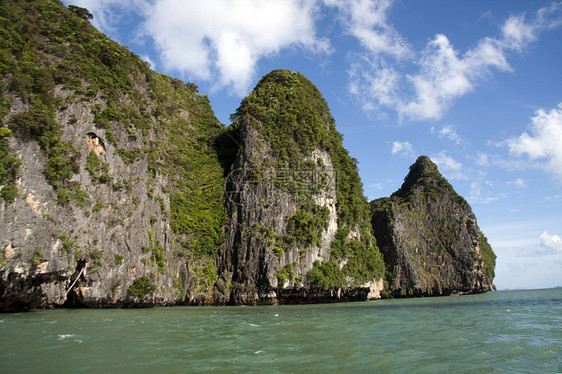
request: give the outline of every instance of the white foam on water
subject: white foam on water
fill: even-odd
[[[76,336],[75,334],[59,334],[58,336],[58,340],[60,341],[64,341],[64,340],[72,338]]]
[[[83,343],[83,341],[84,340],[78,339],[76,334],[59,334],[58,336],[58,340],[61,341],[67,341],[65,340],[73,339],[73,342],[79,343]]]

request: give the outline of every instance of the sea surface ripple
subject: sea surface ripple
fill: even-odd
[[[524,291],[505,291],[474,295],[332,304],[244,307],[182,307],[139,309],[59,309],[0,315],[0,373],[153,373],[410,373],[553,373],[562,372],[562,289]]]

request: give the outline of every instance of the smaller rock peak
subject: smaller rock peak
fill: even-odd
[[[424,155],[420,155],[422,156],[419,156],[415,163],[411,166],[411,168],[415,166],[424,167],[426,168],[437,169],[437,167],[435,163],[433,163],[429,157]]]
[[[438,174],[440,176],[438,169],[436,164],[431,161],[429,157],[423,155],[418,157],[418,158],[414,164],[410,166],[410,170],[409,174],[407,178],[412,174],[419,177],[434,175]]]
[[[262,83],[274,82],[280,84],[289,84],[293,80],[299,79],[301,75],[300,73],[285,69],[276,69],[278,70],[273,70],[261,78],[260,81]]]
[[[439,172],[436,164],[431,161],[429,157],[423,155],[417,158],[415,163],[410,166],[408,175],[405,177],[404,182],[398,191],[393,194],[400,197],[404,197],[411,191],[412,187],[421,180],[424,179],[434,180],[436,182],[445,181],[445,179]]]
[[[252,93],[254,95],[261,96],[268,99],[274,96],[279,100],[283,101],[288,100],[290,101],[296,99],[295,95],[302,96],[300,99],[315,100],[319,100],[323,101],[322,95],[315,85],[300,72],[283,69],[278,69],[272,71],[261,78]],[[290,90],[296,90],[302,91],[298,94],[296,92],[290,93]]]
[[[292,86],[296,84],[306,84],[313,85],[313,83],[308,79],[300,72],[286,69],[277,69],[273,70],[262,77],[258,83],[258,86],[265,84],[275,84],[279,85]]]

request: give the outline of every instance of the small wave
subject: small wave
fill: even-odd
[[[265,353],[264,351],[260,350],[257,351],[253,354],[257,354],[256,355],[258,354]]]
[[[58,336],[58,340],[61,341],[62,341],[73,338],[77,335],[73,334],[59,334]]]
[[[260,325],[256,324],[249,323],[250,326],[256,327],[260,327]]]
[[[65,341],[69,339],[73,339],[73,342],[79,343],[83,343],[84,342],[80,339],[78,339],[76,334],[59,334],[58,336],[58,340],[61,341]]]

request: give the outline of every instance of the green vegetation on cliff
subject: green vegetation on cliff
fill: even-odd
[[[67,9],[58,0],[13,1],[1,2],[0,7],[0,120],[12,130],[1,127],[0,182],[4,185],[2,196],[9,201],[17,197],[14,183],[18,170],[18,161],[9,147],[7,138],[13,132],[24,139],[36,139],[47,160],[43,175],[56,192],[62,205],[71,201],[85,207],[83,187],[69,180],[79,171],[78,159],[86,157],[85,166],[94,184],[116,183],[114,189],[124,188],[121,182],[111,176],[109,165],[94,153],[82,155],[62,136],[62,125],[57,120],[57,113],[73,103],[89,102],[96,126],[103,131],[107,145],[118,146],[115,134],[125,130],[131,143],[142,145],[134,147],[120,141],[117,155],[128,165],[145,160],[153,174],[171,178],[173,185],[170,192],[169,219],[183,253],[197,256],[214,254],[223,240],[222,229],[227,220],[223,196],[224,168],[229,165],[216,150],[224,148],[223,127],[214,116],[207,97],[198,95],[196,86],[151,71],[148,65],[132,52],[109,39],[90,25],[91,15],[86,9],[72,6]],[[20,103],[23,109],[12,115],[7,115],[15,103]],[[68,124],[81,120],[72,115]]]
[[[466,200],[456,193],[453,188],[439,172],[436,165],[426,156],[420,156],[412,166],[401,187],[388,198],[381,198],[371,202],[373,231],[384,253],[388,273],[387,281],[391,288],[390,292],[396,295],[432,295],[456,292],[481,292],[493,287],[495,256],[487,240],[478,227],[475,216]]]
[[[287,230],[289,236],[292,240],[300,245],[305,246],[314,244],[318,246],[320,245],[321,238],[320,234],[327,226],[328,210],[325,206],[321,207],[315,204],[304,204],[289,220]]]
[[[486,274],[489,280],[493,280],[495,277],[496,255],[493,251],[486,237],[480,232],[480,247],[481,253],[483,260]]]
[[[447,180],[439,172],[436,165],[426,156],[419,156],[415,163],[410,166],[410,170],[401,187],[390,196],[399,199],[403,202],[408,201],[412,199],[411,195],[415,193],[425,198],[427,202],[435,201],[444,195],[448,195],[463,208],[470,208],[469,205],[463,197],[457,194]]]
[[[68,181],[78,169],[76,162],[78,154],[69,143],[61,140],[60,133],[60,126],[55,119],[56,111],[63,103],[55,97],[54,90],[56,85],[65,82],[66,76],[51,62],[54,55],[53,49],[58,48],[54,40],[59,33],[63,22],[59,22],[59,18],[65,18],[60,13],[61,9],[66,9],[51,1],[33,2],[13,1],[3,3],[0,7],[0,36],[0,72],[2,76],[0,83],[0,95],[2,99],[1,118],[5,124],[5,116],[15,101],[20,100],[27,110],[11,116],[9,124],[13,131],[37,140],[48,160],[44,172],[47,181],[56,189],[68,188],[75,191],[80,187],[72,184]],[[75,17],[68,17],[67,22]]]
[[[275,70],[264,76],[249,96],[244,99],[233,117],[236,121],[232,127],[238,127],[241,120],[249,121],[268,141],[281,166],[309,170],[312,166],[304,160],[303,156],[310,156],[314,149],[320,149],[330,153],[333,169],[336,173],[337,183],[338,218],[341,224],[353,226],[369,218],[368,204],[363,194],[362,184],[357,171],[357,160],[351,158],[342,143],[342,135],[337,131],[334,119],[331,115],[327,104],[316,86],[300,73],[286,70]]]
[[[17,190],[15,184],[16,179],[21,161],[16,157],[13,150],[9,146],[7,138],[12,132],[6,128],[0,128],[0,185],[4,186],[0,189],[0,195],[5,201],[9,203],[13,201],[17,195]]]
[[[400,199],[403,202],[415,199],[411,194],[416,193],[427,199],[428,205],[444,196],[448,196],[464,211],[472,211],[468,203],[462,196],[458,195],[451,185],[439,172],[436,165],[426,156],[420,156],[410,168],[410,171],[400,189],[391,195]],[[495,272],[496,256],[488,242],[486,237],[480,232],[479,237],[482,257],[487,277],[492,281],[495,276]],[[443,241],[455,236],[452,232],[447,233],[443,232],[434,233],[439,236],[438,240]],[[446,221],[440,226],[444,228],[448,226]],[[452,238],[449,242],[453,242]]]
[[[24,302],[44,306],[44,300],[55,300],[52,305],[62,305],[69,296],[66,286],[77,278],[76,288],[92,287],[94,296],[111,289],[111,297],[90,301],[91,306],[153,295],[144,302],[191,303],[252,302],[259,291],[270,296],[273,286],[306,287],[311,291],[360,286],[385,274],[385,266],[370,225],[369,205],[364,196],[357,163],[342,145],[342,137],[319,90],[300,73],[277,69],[263,77],[233,116],[233,123],[227,130],[217,121],[207,97],[198,93],[197,85],[156,73],[136,55],[99,32],[88,21],[93,17],[86,8],[64,5],[58,0],[0,0],[0,195],[5,213],[1,223],[4,231],[0,288],[9,290],[12,304],[19,306],[21,295],[32,294],[44,299]],[[406,206],[413,191],[429,206],[451,187],[427,158],[421,158],[401,189],[388,201]],[[249,163],[251,186],[271,200],[228,206],[224,194],[225,179],[235,161]],[[482,234],[480,248],[488,278],[494,275],[495,255]],[[22,268],[20,284],[11,284],[8,276],[12,270]],[[451,240],[450,232],[436,234],[440,244]],[[275,183],[261,184],[273,170],[277,172]],[[423,207],[409,210],[410,217],[423,213]],[[453,200],[465,207],[466,201],[455,194]],[[280,196],[293,201],[277,205]]]
[[[148,295],[152,294],[156,291],[156,287],[147,276],[141,276],[143,277],[136,278],[132,284],[128,289],[128,292],[133,296],[142,298]]]
[[[253,127],[266,137],[274,152],[280,161],[288,161],[290,166],[299,166],[298,162],[303,154],[309,154],[317,147],[328,149],[331,138],[336,133],[333,119],[329,113],[328,107],[317,88],[300,73],[286,70],[274,70],[262,78],[251,93],[242,102],[233,118],[237,120],[244,119],[251,122]],[[341,140],[341,135],[337,135]]]
[[[342,146],[342,136],[337,130],[327,104],[316,86],[299,73],[286,70],[275,70],[263,77],[249,96],[244,99],[234,116],[233,128],[240,128],[243,123],[248,124],[266,139],[277,163],[268,165],[325,176],[328,167],[335,172],[336,192],[338,224],[338,235],[332,246],[333,261],[346,262],[342,269],[317,262],[307,281],[321,288],[342,286],[347,283],[345,276],[351,277],[354,283],[359,284],[384,275],[384,265],[374,239],[370,233],[370,221],[369,206],[363,194],[362,184],[357,169],[357,161],[349,156],[348,151]],[[289,221],[288,234],[293,236],[302,244],[319,244],[321,230],[325,228],[328,210],[317,211],[304,204]],[[319,150],[327,153],[331,160],[331,165],[325,165],[320,157],[317,162],[310,161],[314,150]],[[306,187],[310,198],[314,192],[314,185]],[[312,185],[316,183],[328,183],[327,179],[317,178]],[[358,233],[354,238],[347,237],[351,232]],[[289,176],[293,178],[303,173],[294,173]],[[339,275],[333,274],[335,270]]]

